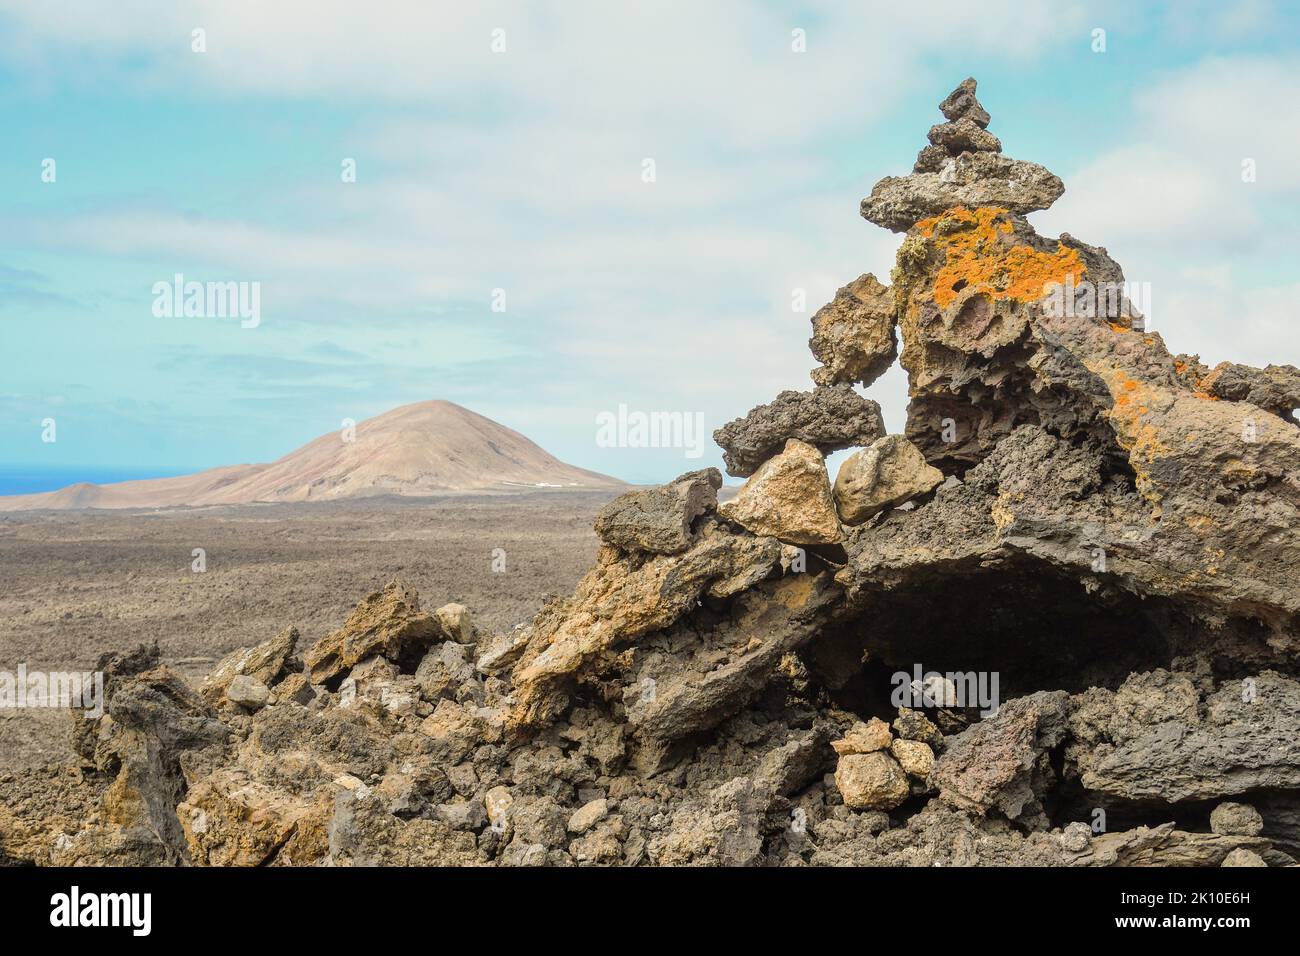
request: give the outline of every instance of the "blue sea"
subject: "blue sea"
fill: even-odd
[[[0,496],[52,491],[81,482],[100,484],[148,478],[169,477],[192,473],[196,469],[132,468],[93,466],[62,466],[54,468],[43,468],[36,466],[14,466],[2,465],[0,469]]]

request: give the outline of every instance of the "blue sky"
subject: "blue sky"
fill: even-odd
[[[1175,351],[1199,352],[1205,360],[1300,363],[1296,323],[1300,131],[1293,106],[1300,42],[1295,4],[971,3],[480,3],[0,2],[0,118],[8,145],[0,160],[0,471],[169,472],[278,457],[317,435],[410,401],[448,398],[518,429],[567,461],[634,481],[658,481],[721,458],[686,459],[680,449],[600,448],[595,416],[616,409],[701,413],[709,431],[786,388],[810,388],[809,317],[839,287],[867,270],[886,278],[899,238],[861,220],[856,205],[879,177],[906,171],[939,114],[934,105],[964,76],[974,75],[1006,153],[1045,164],[1066,179],[1067,194],[1035,224],[1108,247],[1132,281],[1151,282],[1153,324]],[[261,283],[261,323],[154,315],[152,286],[179,273],[192,280]],[[907,395],[897,367],[870,390],[900,431]],[[57,420],[57,442],[41,442],[44,418]],[[807,52],[791,51],[791,30],[806,30]],[[795,288],[807,290],[808,311],[790,310]],[[1242,159],[1255,160],[1257,181],[1242,183]],[[356,160],[357,182],[342,182],[341,163]],[[193,29],[205,30],[206,52],[192,51]],[[56,181],[42,182],[44,159],[56,160]],[[492,311],[493,289],[505,290],[505,312]],[[1105,29],[1106,52],[1093,52],[1095,28]],[[654,159],[656,182],[642,181],[644,159]]]

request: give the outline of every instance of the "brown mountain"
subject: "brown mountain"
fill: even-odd
[[[357,424],[353,441],[345,441],[341,431],[325,434],[273,463],[219,467],[188,476],[131,481],[102,485],[83,483],[46,493],[0,497],[0,511],[36,509],[129,508],[323,500],[391,494],[422,495],[444,492],[520,490],[533,488],[614,489],[624,486],[618,479],[564,464],[521,434],[449,401],[429,401],[403,406]]]

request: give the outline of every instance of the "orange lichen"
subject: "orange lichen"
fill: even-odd
[[[1161,431],[1149,418],[1150,409],[1156,404],[1156,393],[1150,384],[1129,377],[1120,369],[1101,363],[1087,363],[1088,368],[1106,381],[1114,403],[1108,415],[1120,445],[1127,452],[1136,477],[1139,492],[1150,502],[1157,505],[1162,497],[1150,476],[1150,466],[1158,459],[1170,454]]]
[[[933,292],[936,303],[942,308],[951,303],[961,290],[970,289],[994,299],[1012,299],[1026,302],[1040,300],[1051,286],[1078,282],[1087,273],[1078,252],[1060,245],[1051,253],[1040,252],[1026,245],[1011,245],[1002,238],[1014,232],[1005,209],[986,207],[970,210],[964,207],[955,207],[938,216],[923,220],[915,225],[920,235],[941,245],[946,254],[945,263],[938,272]],[[945,224],[942,230],[936,228],[941,221]]]

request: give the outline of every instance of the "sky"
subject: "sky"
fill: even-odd
[[[1044,235],[1070,234],[1111,251],[1131,282],[1150,283],[1149,323],[1173,350],[1215,361],[1300,364],[1295,302],[1300,295],[1300,130],[1293,98],[1300,67],[1300,11],[1296,3],[970,2],[410,2],[117,0],[113,3],[0,0],[0,474],[165,474],[277,458],[316,436],[409,402],[446,398],[519,430],[562,459],[634,482],[657,482],[722,460],[716,448],[624,448],[599,439],[602,413],[682,413],[711,431],[788,388],[811,388],[810,317],[841,286],[870,271],[886,281],[900,237],[861,220],[857,205],[880,177],[907,173],[944,96],[969,74],[1008,155],[1042,163],[1066,180],[1065,196],[1030,219]],[[258,291],[257,317],[166,314],[156,289],[176,277]],[[897,366],[864,393],[881,402],[890,431],[903,430],[907,382]]]

